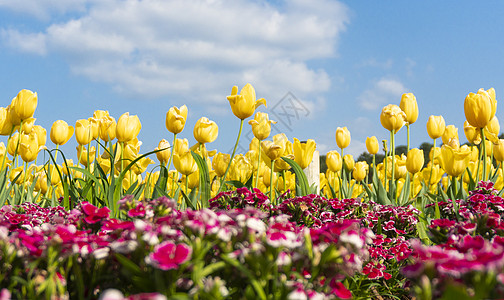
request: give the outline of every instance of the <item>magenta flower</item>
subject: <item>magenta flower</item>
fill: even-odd
[[[85,201],[81,203],[82,212],[83,211],[84,212],[86,216],[84,219],[86,223],[90,224],[94,224],[102,220],[103,219],[107,219],[109,216],[110,209],[107,207],[98,208],[95,206],[86,201]]]
[[[166,241],[154,247],[154,252],[151,253],[148,258],[148,262],[158,268],[163,270],[178,269],[179,265],[187,261],[191,258],[192,250],[188,245],[184,244],[176,244],[170,241]]]

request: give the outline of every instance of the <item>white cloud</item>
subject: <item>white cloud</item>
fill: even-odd
[[[382,78],[374,83],[372,87],[366,90],[358,96],[357,100],[360,102],[360,106],[368,110],[375,110],[380,108],[384,105],[391,103],[399,103],[401,95],[406,92],[406,88],[404,86],[400,81],[393,79]]]
[[[1,31],[3,43],[21,51],[37,54],[52,54],[64,57],[74,73],[96,81],[108,83],[118,92],[132,97],[153,98],[164,96],[174,96],[191,101],[223,103],[233,84],[241,86],[250,81],[258,91],[258,96],[279,99],[289,90],[302,96],[328,91],[331,83],[326,70],[309,68],[307,60],[332,57],[336,55],[338,37],[349,21],[347,8],[339,2],[327,0],[299,0],[282,2],[276,6],[265,1],[181,0],[174,1],[152,0],[109,0],[105,1],[79,0],[75,11],[79,11],[79,16],[61,23],[52,23],[43,32],[25,33],[11,29]],[[69,12],[70,6],[55,0],[45,0],[35,1],[21,0],[24,4],[41,2],[31,9],[31,13],[43,17],[51,14]],[[0,0],[0,5],[17,11],[22,4],[6,4],[6,0]],[[41,46],[25,45],[20,48],[24,38]]]
[[[88,2],[93,2],[93,0],[74,0],[70,1],[52,0],[0,0],[0,9],[8,9],[14,12],[35,17],[42,20],[46,20],[50,18],[51,15],[58,14],[63,14],[69,12],[80,12],[84,11]]]

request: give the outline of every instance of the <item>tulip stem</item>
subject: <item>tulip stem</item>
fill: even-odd
[[[240,126],[238,135],[234,148],[227,167],[223,177],[221,179],[219,188],[217,192],[217,194],[220,193],[221,190],[223,186],[223,184],[230,168],[232,162],[238,145],[243,127],[244,120],[242,118],[240,121]]]
[[[434,166],[434,162],[436,147],[436,139],[433,139],[432,156],[432,158],[430,162],[431,163],[431,167],[430,172],[428,185],[429,191],[430,191],[432,176]]]
[[[261,153],[262,151],[261,146],[261,142],[262,141],[258,140],[258,145],[259,143],[258,150],[258,160],[257,165],[256,180],[254,186],[254,188],[257,188],[258,186],[259,176],[260,172],[261,160]]]
[[[410,148],[410,127],[409,125],[411,124],[407,123],[406,122],[407,132],[407,153],[409,152]]]
[[[174,145],[176,141],[176,137],[177,135],[178,134],[174,133],[173,144],[172,142],[170,156],[169,161],[167,167],[168,176],[169,178],[169,174],[172,158],[174,154]],[[175,177],[173,180],[175,181]]]
[[[482,139],[483,155],[482,159],[483,165],[483,169],[482,180],[485,181],[486,179],[486,166],[487,168],[486,160],[487,162],[486,155],[486,144],[485,140],[484,129],[480,127]]]
[[[391,178],[390,184],[389,191],[391,191],[391,196],[395,199],[396,199],[395,194],[396,194],[395,189],[395,145],[395,140],[394,142],[395,134],[393,129],[391,132],[391,143],[392,159]]]
[[[270,202],[274,205],[276,206],[276,199],[274,199],[273,192],[274,194],[273,186],[273,182],[274,164],[275,160],[271,160],[271,164],[270,181]]]

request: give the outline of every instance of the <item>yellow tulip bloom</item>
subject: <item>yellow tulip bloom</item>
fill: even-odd
[[[63,145],[69,141],[69,140],[73,135],[74,131],[74,127],[68,125],[66,121],[60,120],[58,120],[53,123],[50,133],[50,138],[53,143],[57,145]]]
[[[349,172],[353,170],[355,165],[355,161],[352,154],[347,154],[343,156],[343,165],[346,170],[347,171]]]
[[[197,170],[197,165],[190,151],[187,151],[183,153],[175,153],[173,159],[174,165],[178,172],[179,172],[184,175],[189,175],[193,173]]]
[[[141,123],[137,115],[130,116],[128,111],[122,115],[117,122],[116,129],[116,137],[119,142],[126,142],[132,140],[137,137],[141,129]]]
[[[493,151],[494,157],[497,161],[502,163],[504,160],[504,139],[499,139],[497,143],[493,145]]]
[[[167,129],[171,132],[175,134],[179,133],[184,129],[187,118],[188,110],[185,104],[179,108],[175,106],[171,107],[167,113],[166,115],[165,124]]]
[[[488,92],[480,88],[477,93],[469,93],[466,97],[464,103],[464,111],[466,118],[470,125],[479,128],[484,128],[490,121],[495,114],[496,106],[496,102]]]
[[[437,116],[431,115],[428,120],[427,123],[427,130],[428,134],[432,139],[436,139],[442,136],[444,132],[446,127],[444,118],[441,116]]]
[[[423,150],[417,148],[413,148],[412,150],[411,148],[407,155],[406,164],[407,169],[410,173],[415,174],[419,172],[423,167],[424,163],[424,154]]]
[[[89,144],[92,140],[93,138],[93,134],[91,126],[91,123],[86,119],[82,119],[77,121],[76,120],[75,131],[75,135],[76,139],[80,146],[81,145],[85,145]]]
[[[89,151],[89,155],[88,153],[88,150],[83,146],[82,145],[76,147],[77,151],[77,156],[79,159],[79,161],[82,165],[87,166],[94,161],[96,150],[96,148],[94,146],[90,147]],[[88,160],[89,157],[89,162]]]
[[[116,131],[117,123],[115,119],[111,116],[107,115],[99,119],[99,137],[104,141],[110,141],[116,138]]]
[[[222,177],[225,173],[227,167],[229,163],[230,158],[230,154],[223,153],[219,152],[213,158],[212,163],[212,167],[215,171],[218,177]]]
[[[353,178],[358,182],[359,182],[365,179],[367,175],[367,173],[369,169],[367,162],[363,161],[359,161],[355,163],[352,174]]]
[[[36,91],[35,93],[29,90],[23,89],[18,94],[14,99],[13,103],[15,113],[20,120],[24,120],[30,118],[34,115],[35,109],[36,109],[38,100]]]
[[[396,133],[405,125],[406,119],[406,115],[398,105],[389,104],[383,108],[380,116],[380,120],[383,127],[388,130]]]
[[[443,145],[441,148],[441,153],[443,165],[442,166],[446,173],[451,176],[457,177],[462,174],[467,167],[469,162],[471,151],[468,146],[463,146],[456,150],[451,147],[447,145]]]
[[[170,144],[167,140],[163,139],[162,139],[154,150],[162,150],[157,152],[156,151],[156,156],[160,163],[164,165],[166,165],[168,163],[171,153],[171,149]]]
[[[28,134],[32,131],[32,129],[36,120],[36,118],[31,117],[24,120],[23,121],[21,128],[19,130],[20,132]]]
[[[466,120],[464,123],[464,133],[468,141],[473,144],[477,145],[481,143],[481,134],[480,130],[475,127],[470,125],[468,121]]]
[[[415,123],[418,117],[419,112],[417,103],[416,98],[413,93],[406,93],[402,95],[399,107],[400,107],[403,112],[404,112],[406,116],[405,120],[408,124],[412,124]]]
[[[366,140],[366,148],[368,152],[369,153],[373,155],[379,152],[379,144],[377,139],[376,136],[371,136],[373,137],[367,137]]]
[[[270,120],[269,121],[269,117],[267,113],[257,112],[254,117],[254,119],[249,121],[248,123],[252,126],[252,131],[254,135],[257,139],[261,141],[265,139],[270,135],[271,131],[271,124],[275,124],[278,122]]]
[[[262,149],[266,155],[266,157],[270,159],[271,160],[275,160],[279,158],[280,158],[283,153],[284,150],[281,145],[278,145],[271,141],[262,141],[261,145]]]
[[[458,132],[458,128],[457,128],[453,125],[449,125],[447,126],[446,126],[444,131],[441,137],[444,144],[448,144],[450,140],[451,139],[455,138],[455,139],[459,140]]]
[[[256,95],[255,90],[251,84],[247,83],[238,94],[238,86],[233,86],[232,90],[231,95],[226,97],[229,101],[234,115],[243,120],[253,115],[256,108],[262,104],[266,105],[266,100],[263,98],[256,100]]]
[[[316,148],[316,144],[314,140],[312,139],[308,139],[305,143],[301,143],[297,138],[294,138],[294,142],[293,146],[295,161],[302,169],[306,169],[311,162],[312,161],[314,152]]]
[[[36,133],[33,132],[29,134],[21,134],[19,148],[18,150],[21,157],[25,162],[29,162],[33,161],[37,158],[39,150],[39,146]]]
[[[331,151],[327,152],[326,157],[326,164],[328,168],[331,172],[338,172],[341,170],[342,166],[342,160],[341,156],[338,152],[333,150],[334,151]]]
[[[337,127],[336,134],[336,142],[339,148],[343,149],[347,147],[350,143],[351,139],[351,135],[347,127]]]
[[[196,140],[197,141],[202,144],[209,143],[215,141],[218,135],[218,128],[217,124],[213,121],[212,121],[205,117],[201,117],[196,123],[193,132],[193,134]]]
[[[497,143],[499,138],[498,138],[500,131],[500,125],[497,116],[493,116],[493,117],[490,121],[485,127],[484,129],[484,133],[485,137],[493,143]]]

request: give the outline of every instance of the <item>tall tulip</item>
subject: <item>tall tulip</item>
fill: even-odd
[[[327,152],[326,157],[326,164],[328,168],[331,172],[339,172],[342,168],[342,158],[340,154],[336,151],[335,150]]]
[[[437,116],[431,115],[428,120],[426,125],[427,127],[427,132],[429,136],[433,139],[433,146],[434,152],[436,148],[436,139],[442,136],[444,133],[446,126],[444,118],[441,116]],[[432,169],[431,167],[431,171],[432,173]],[[435,156],[435,152],[434,155],[432,156]]]
[[[33,116],[36,108],[38,100],[37,93],[29,90],[23,89],[18,94],[13,102],[14,104],[14,109],[15,113],[22,121],[29,118]]]
[[[57,145],[57,146],[66,144],[72,136],[74,132],[74,127],[68,125],[66,121],[60,120],[58,120],[53,123],[50,133],[50,138],[53,143]]]
[[[165,125],[168,130],[169,131],[175,134],[181,133],[183,129],[184,129],[187,118],[188,110],[186,105],[183,105],[179,108],[175,106],[174,106],[170,108],[166,115]]]
[[[170,143],[164,139],[162,139],[159,143],[155,150],[161,150],[157,152],[156,151],[156,156],[159,161],[162,165],[165,165],[169,160],[171,156],[171,150]]]
[[[384,128],[390,131],[390,137],[392,153],[392,167],[391,182],[393,186],[395,183],[395,134],[403,127],[406,122],[406,115],[398,105],[389,104],[383,108],[381,113],[380,118],[381,123]],[[391,195],[395,195],[394,189],[392,187],[391,191]]]
[[[19,153],[24,162],[29,162],[34,161],[37,157],[39,150],[39,146],[36,133],[33,132],[29,134],[21,134],[19,148]]]
[[[266,100],[263,98],[256,100],[256,95],[255,90],[251,84],[247,83],[238,94],[238,87],[234,86],[232,89],[231,95],[226,97],[230,103],[233,112],[239,119],[243,120],[253,115],[256,108],[262,104],[266,105]]]
[[[413,93],[406,93],[402,95],[399,107],[400,107],[403,112],[404,112],[406,116],[405,121],[406,121],[407,133],[407,148],[409,152],[410,144],[410,125],[416,122],[419,113],[418,106],[416,99],[416,98]]]
[[[366,148],[368,152],[369,153],[373,155],[377,154],[379,150],[379,144],[377,139],[376,136],[371,136],[373,137],[367,137],[366,140],[365,145],[366,143]]]
[[[448,125],[447,127],[446,125],[443,135],[441,136],[443,144],[448,144],[450,140],[451,139],[455,139],[459,140],[458,132],[458,128],[457,128],[453,125]]]
[[[419,172],[422,168],[424,164],[424,154],[423,150],[416,148],[412,148],[408,153],[407,155],[406,164],[407,169],[410,173],[415,174]]]
[[[82,119],[77,121],[76,120],[75,129],[75,136],[77,141],[79,145],[85,145],[89,144],[92,140],[93,138],[93,134],[90,121],[86,119]]]
[[[254,119],[248,122],[252,127],[252,131],[254,136],[257,140],[259,147],[262,140],[266,139],[270,135],[271,131],[271,124],[276,124],[276,121],[270,120],[268,114],[260,112],[256,112]],[[261,161],[261,152],[263,151],[258,151],[257,169],[255,185],[253,185],[257,188],[259,176],[259,168]]]
[[[115,119],[111,116],[107,115],[99,119],[99,138],[106,142],[112,141],[116,136],[116,131],[117,123]]]
[[[216,139],[218,135],[218,128],[217,124],[213,121],[212,121],[205,117],[201,117],[196,123],[193,132],[195,139],[201,144],[210,143],[216,140]]]
[[[132,140],[137,137],[141,129],[141,123],[137,115],[132,115],[130,116],[129,112],[126,112],[118,119],[116,127],[116,137],[119,142],[126,142]]]
[[[349,146],[351,139],[351,135],[347,127],[338,127],[336,131],[336,142],[339,148],[343,151],[343,149]]]

